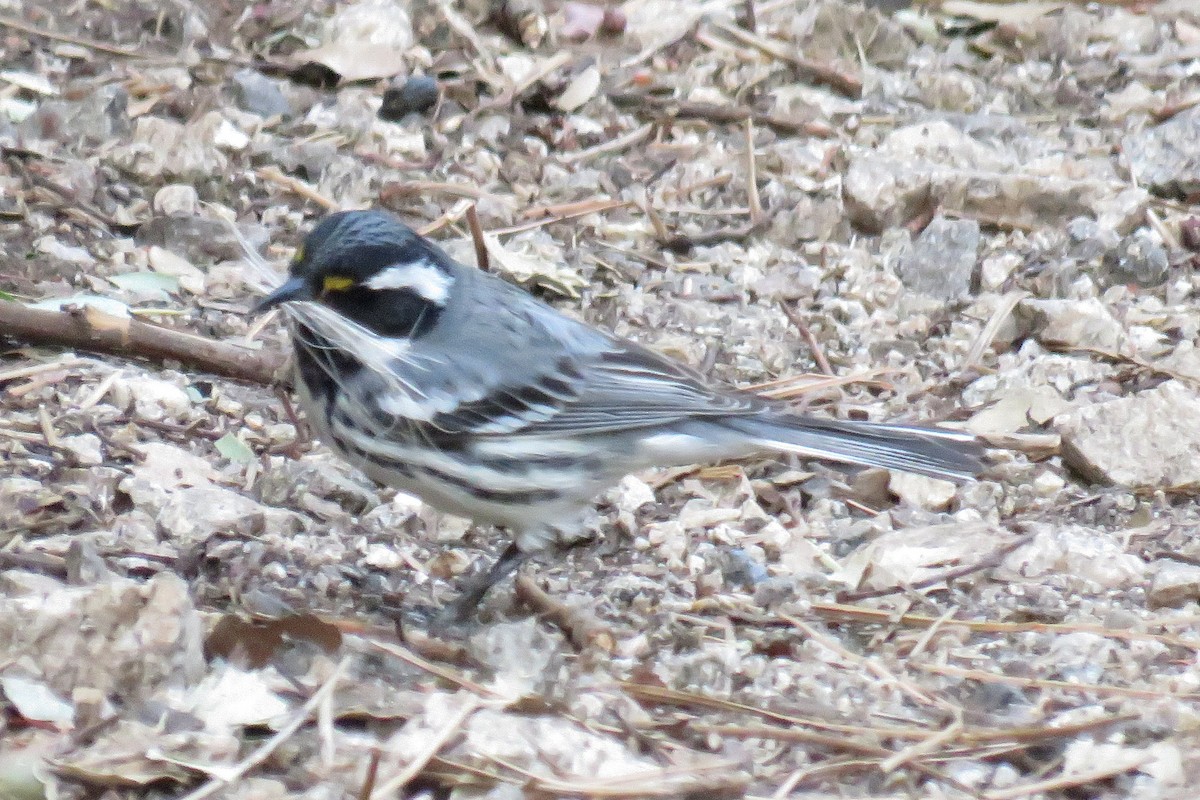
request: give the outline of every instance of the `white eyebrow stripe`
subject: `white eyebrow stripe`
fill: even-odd
[[[425,260],[399,263],[383,269],[364,282],[365,287],[375,290],[400,289],[410,289],[427,301],[440,305],[445,305],[453,278],[437,266]]]

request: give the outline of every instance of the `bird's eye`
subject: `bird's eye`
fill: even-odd
[[[343,291],[350,288],[355,284],[355,280],[349,276],[339,275],[326,275],[323,279],[323,289],[325,292],[336,291]]]

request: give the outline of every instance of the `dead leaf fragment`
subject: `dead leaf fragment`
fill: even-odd
[[[580,290],[586,283],[581,275],[562,264],[540,259],[528,253],[520,253],[502,244],[497,236],[488,233],[484,238],[491,263],[514,281],[524,286],[540,286],[567,297],[576,298],[580,297]]]

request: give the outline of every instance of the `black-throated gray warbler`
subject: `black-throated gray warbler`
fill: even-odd
[[[329,215],[310,233],[291,265],[289,280],[258,304],[258,311],[289,302],[302,404],[320,439],[379,482],[414,494],[436,508],[507,528],[515,538],[491,570],[459,599],[459,611],[466,611],[528,554],[554,546],[578,524],[595,496],[628,474],[654,466],[684,465],[775,451],[847,463],[904,470],[940,478],[969,478],[981,469],[981,447],[970,434],[942,429],[826,419],[792,414],[780,403],[745,392],[712,386],[695,371],[635,343],[570,318],[500,278],[459,263],[384,211],[347,211]]]

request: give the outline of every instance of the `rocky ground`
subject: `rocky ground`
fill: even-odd
[[[875,3],[645,0],[605,9],[576,3],[367,0],[349,3],[5,0],[0,14],[0,797],[706,797],[1189,798],[1200,778],[1200,312],[1200,10],[1194,2]],[[372,484],[308,438],[273,384],[288,345],[278,321],[245,312],[328,208],[388,207],[471,264],[477,260],[571,312],[700,366],[715,379],[774,392],[820,414],[957,424],[987,438],[995,466],[970,484],[765,460],[635,476],[598,502],[597,541],[540,563],[486,601],[478,622],[459,632],[395,625],[417,607],[441,604],[502,548],[504,538]],[[252,268],[246,247],[276,266],[274,275]]]

